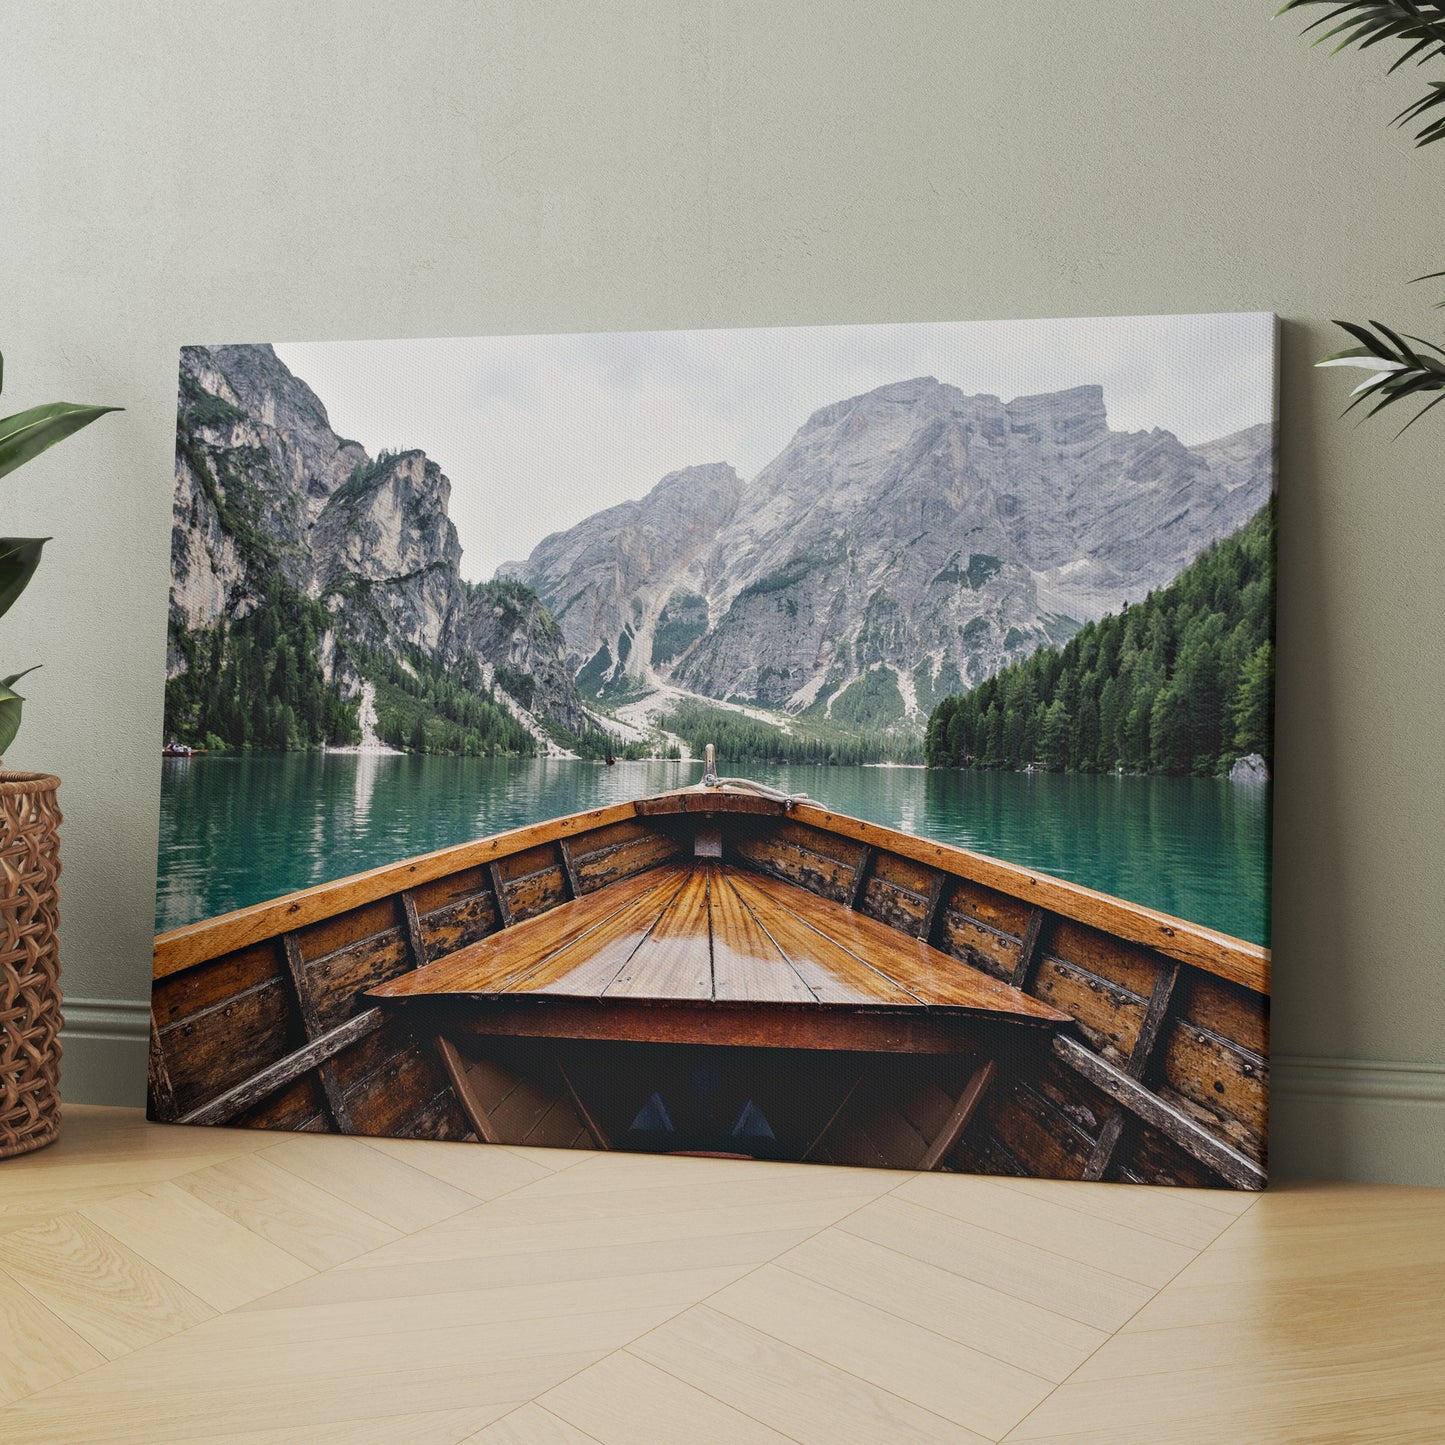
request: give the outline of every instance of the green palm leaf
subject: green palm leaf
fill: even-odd
[[[7,612],[23,591],[37,568],[44,543],[50,539],[0,538],[0,616]]]
[[[0,682],[0,753],[4,752],[15,738],[21,724],[24,698],[13,690],[12,684],[25,675],[24,671]],[[35,670],[31,667],[26,672]]]
[[[100,416],[122,408],[89,406],[59,402],[39,406],[0,420],[0,476],[4,476],[65,438],[88,425]]]
[[[9,473],[104,414],[122,408],[105,406],[85,406],[62,402],[35,407],[0,420],[0,477]],[[47,538],[0,538],[0,617],[11,608],[33,576]],[[0,680],[0,753],[7,749],[19,730],[24,699],[12,686],[33,667]],[[0,354],[0,389],[3,389],[4,359]]]

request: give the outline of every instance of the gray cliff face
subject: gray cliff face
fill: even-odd
[[[377,652],[398,651],[398,645],[418,648],[448,667],[455,667],[471,650],[466,588],[458,570],[462,551],[447,511],[451,485],[438,466],[417,450],[365,464],[327,500],[310,535],[316,590],[332,613],[338,634]]]
[[[248,586],[248,570],[231,535],[225,529],[207,488],[190,458],[178,451],[173,499],[170,608],[174,617],[190,631],[210,627],[220,618],[242,616],[253,608],[257,599]],[[178,670],[178,657],[169,655],[166,676],[173,676]]]
[[[354,576],[375,582],[401,577],[430,566],[444,565],[454,572],[459,566],[462,554],[456,531],[448,515],[451,485],[438,466],[418,450],[384,457],[362,468],[332,494],[316,520],[311,546],[317,575],[324,591],[336,577]]]
[[[1212,476],[1224,487],[1226,496],[1243,489],[1247,496],[1261,470],[1269,476],[1276,442],[1273,426],[1267,424],[1259,424],[1192,448],[1192,453],[1208,467]]]
[[[276,571],[299,592],[309,590],[313,569],[309,531],[325,500],[365,458],[364,449],[333,434],[320,400],[281,363],[270,346],[187,347],[181,351],[177,457],[173,509],[171,606],[173,615],[192,631],[213,626],[221,616],[244,617],[265,593],[266,579]]]
[[[1127,433],[1109,429],[1100,386],[1001,402],[920,377],[820,409],[749,486],[726,486],[704,525],[677,506],[677,473],[639,502],[616,507],[547,540],[517,570],[559,615],[576,666],[604,650],[614,670],[672,681],[696,693],[848,717],[864,686],[900,715],[927,711],[936,695],[977,682],[1006,664],[1167,583],[1210,542],[1235,530],[1268,499],[1273,441],[1265,426],[1191,449],[1163,430]]]
[[[990,397],[971,405],[954,389],[923,379],[890,386],[818,411],[748,489],[757,504],[743,507],[738,525],[717,543],[725,585],[710,601],[719,617],[711,633],[674,670],[679,682],[706,695],[754,697],[776,706],[825,706],[868,671],[890,668],[906,711],[921,683],[930,692],[936,667],[951,660],[950,680],[975,681],[1048,638],[1026,561],[1010,540],[1011,497],[986,485],[971,457],[1011,435],[1004,409]]]
[[[451,485],[439,466],[417,450],[371,460],[360,445],[335,436],[321,401],[265,345],[184,349],[173,509],[171,614],[175,623],[194,633],[245,617],[269,594],[278,576],[295,591],[321,601],[331,615],[331,628],[319,642],[322,677],[353,694],[361,679],[347,648],[403,659],[413,647],[449,669],[476,661],[485,675],[528,693],[524,704],[575,730],[584,718],[571,672],[558,662],[561,634],[535,598],[512,604],[507,628],[480,605],[460,573],[462,550],[448,513]],[[185,660],[173,646],[168,657],[168,676],[183,671]]]
[[[691,467],[667,475],[642,500],[625,502],[594,515],[581,525],[543,539],[526,562],[502,570],[534,587],[562,628],[574,670],[594,661],[598,677],[618,671],[627,657],[647,652],[649,628],[671,594],[673,581],[705,569],[717,537],[735,517],[744,488],[732,466],[719,463]]]
[[[269,344],[210,347],[209,359],[232,393],[236,404],[246,412],[251,426],[264,438],[281,495],[298,503],[298,515],[309,526],[333,491],[342,484],[366,454],[360,444],[342,439],[331,429],[326,409],[317,396],[278,359]]]
[[[470,634],[477,659],[490,668],[492,679],[531,712],[550,719],[572,733],[581,732],[587,725],[561,630],[534,593],[529,589],[502,580],[473,587],[469,603]]]

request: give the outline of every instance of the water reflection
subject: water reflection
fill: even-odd
[[[647,795],[698,781],[700,763],[638,762],[609,767],[561,759],[516,760],[374,755],[215,755],[163,763],[157,929],[164,930],[327,880],[547,818]],[[785,791],[801,792],[837,811],[955,844],[1142,903],[1256,942],[1268,942],[1269,791],[1221,780],[999,773],[930,772],[916,768],[747,767],[747,773]]]

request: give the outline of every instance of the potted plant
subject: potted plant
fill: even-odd
[[[1404,424],[1402,432],[1445,398],[1445,350],[1435,343],[1408,333],[1402,334],[1374,320],[1367,326],[1336,320],[1336,324],[1360,344],[1322,359],[1316,365],[1362,367],[1374,373],[1353,390],[1347,412],[1362,403],[1373,402],[1368,416],[1412,398],[1432,398]],[[1445,59],[1445,7],[1433,0],[1286,0],[1276,16],[1317,6],[1329,9],[1305,27],[1305,33],[1327,26],[1312,43],[1335,41],[1331,54],[1353,46],[1363,50],[1384,42],[1399,42],[1406,47],[1389,66],[1390,74],[1411,60],[1420,65]],[[1445,80],[1430,80],[1426,93],[1395,116],[1392,124],[1401,126],[1424,122],[1415,139],[1418,147],[1445,140]],[[1445,272],[1434,272],[1415,280],[1439,280]]]
[[[0,1159],[31,1151],[55,1140],[59,1125],[60,1004],[57,929],[58,826],[61,819],[55,797],[60,780],[47,774],[5,771],[0,763]],[[0,420],[0,478],[113,408],[61,403],[41,405]],[[45,538],[0,537],[0,616],[7,612],[24,590],[38,566]],[[0,754],[7,749],[20,728],[23,699],[14,686],[33,666],[0,680]],[[3,387],[3,359],[0,355],[0,391]]]

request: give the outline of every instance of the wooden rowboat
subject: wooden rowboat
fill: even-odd
[[[584,812],[387,866],[164,934],[155,940],[149,1114],[161,1121],[570,1147],[666,1150],[1015,1175],[1262,1188],[1266,1126],[1268,953],[1254,945],[1038,873],[743,786],[714,783]]]

